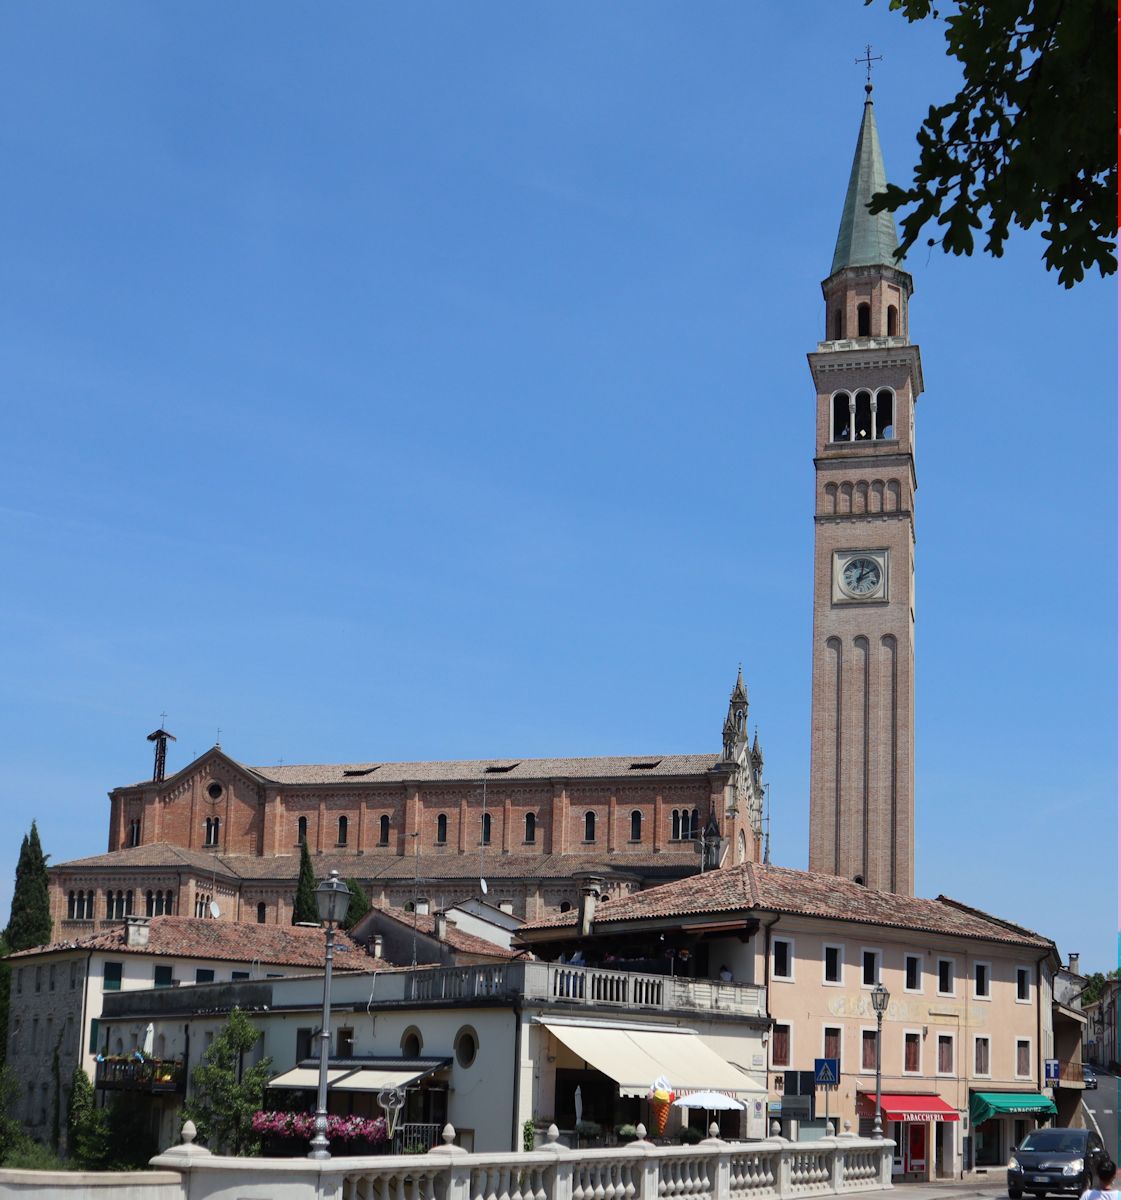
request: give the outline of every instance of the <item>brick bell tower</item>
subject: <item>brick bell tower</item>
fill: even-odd
[[[831,270],[822,287],[825,303],[825,338],[808,357],[816,392],[815,515],[811,758],[810,869],[858,880],[871,888],[914,894],[914,510],[914,412],[923,387],[919,349],[909,341],[910,275],[895,264],[896,232],[890,213],[869,214],[866,205],[886,181],[869,83]]]

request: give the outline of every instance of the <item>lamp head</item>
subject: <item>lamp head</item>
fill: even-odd
[[[878,1015],[882,1015],[886,1011],[890,998],[890,994],[881,982],[877,982],[871,993],[871,998],[873,1009]]]
[[[320,921],[327,927],[339,926],[345,918],[349,907],[351,896],[347,884],[339,878],[338,870],[332,870],[328,878],[322,881],[316,889],[316,903]]]

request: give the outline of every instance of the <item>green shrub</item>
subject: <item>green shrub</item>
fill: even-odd
[[[703,1139],[704,1135],[702,1132],[689,1126],[684,1126],[680,1131],[678,1137],[681,1143],[687,1145],[693,1145],[697,1144]]]
[[[528,1152],[532,1152],[535,1147],[535,1123],[531,1120],[526,1120],[523,1124],[522,1130],[523,1146],[523,1151]]]
[[[36,1142],[27,1136],[17,1141],[6,1156],[3,1163],[5,1168],[47,1171],[59,1171],[69,1169],[68,1165],[49,1147]]]
[[[616,1129],[616,1134],[619,1139],[626,1141],[634,1140],[638,1138],[637,1127],[633,1124],[620,1124]]]

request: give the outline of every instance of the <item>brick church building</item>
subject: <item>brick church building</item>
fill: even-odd
[[[50,871],[55,938],[75,936],[131,915],[176,915],[290,924],[302,842],[308,845],[318,878],[333,869],[362,883],[372,903],[403,908],[422,898],[437,910],[478,895],[484,878],[490,902],[527,919],[541,918],[576,904],[585,880],[595,878],[601,897],[615,897],[721,865],[761,859],[763,757],[757,737],[748,741],[748,694],[740,671],[729,701],[720,753],[449,762],[384,762],[256,767],[237,762],[217,745],[175,773],[166,776],[167,731],[150,734],[156,750],[153,779],[111,791],[107,853],[55,865]]]

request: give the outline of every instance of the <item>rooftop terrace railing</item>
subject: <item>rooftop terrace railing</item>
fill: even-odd
[[[574,1007],[605,1007],[669,1011],[722,1012],[742,1016],[765,1016],[765,992],[760,987],[708,980],[648,974],[608,968],[541,962],[522,962],[496,965],[451,967],[405,974],[401,1000],[421,1002],[469,1000],[490,997],[510,997]]]

